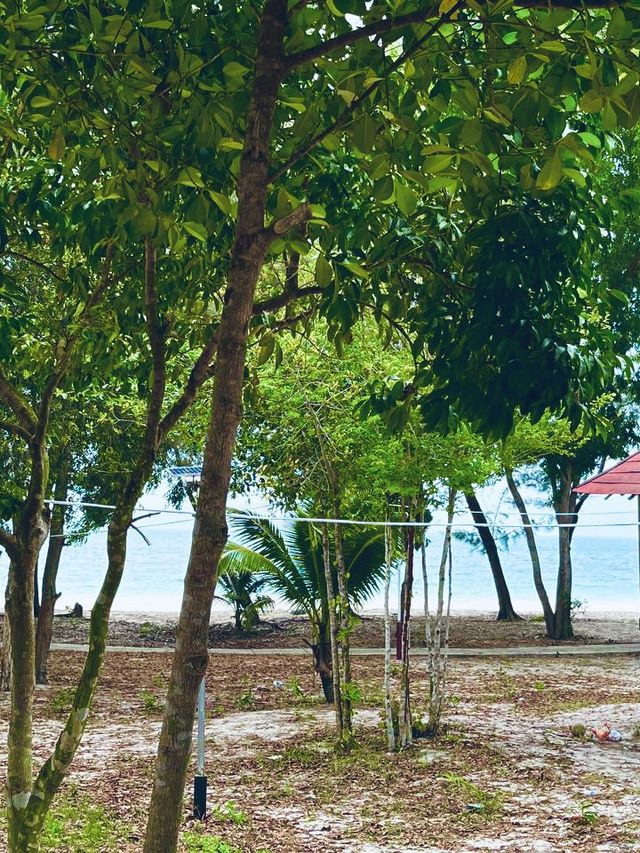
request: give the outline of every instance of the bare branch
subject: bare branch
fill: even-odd
[[[263,236],[267,243],[272,242],[276,237],[281,236],[308,221],[312,215],[311,206],[306,203],[302,204],[286,216],[274,221],[270,226],[263,231]]]

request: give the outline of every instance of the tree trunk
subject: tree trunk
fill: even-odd
[[[11,668],[11,627],[7,612],[8,608],[9,588],[9,579],[5,589],[5,598],[4,613],[2,627],[2,655],[0,661],[0,691],[5,692],[10,692]],[[9,572],[9,578],[11,575],[11,566]]]
[[[324,697],[327,704],[334,704],[334,698],[333,673],[331,651],[331,645],[327,635],[328,631],[326,626],[320,626],[318,642],[311,644],[311,648],[314,660],[314,667],[320,679]]]
[[[402,669],[401,676],[401,709],[399,717],[399,734],[400,748],[408,748],[412,742],[412,721],[410,699],[410,677],[409,672],[410,650],[410,622],[414,572],[414,553],[415,531],[414,527],[408,527],[406,534],[406,555],[405,576],[403,586],[403,598],[401,632]]]
[[[385,525],[385,574],[384,597],[384,679],[383,683],[384,703],[388,750],[391,752],[395,751],[396,745],[395,728],[391,687],[391,617],[389,604],[393,557],[393,532],[391,527]],[[387,498],[387,521],[389,521],[389,502]]]
[[[439,566],[436,611],[433,628],[427,632],[427,640],[430,644],[429,649],[429,674],[430,688],[428,722],[428,730],[433,736],[440,732],[446,682],[446,672],[451,592],[451,534],[455,508],[456,491],[450,488],[449,493],[447,521]],[[447,573],[447,564],[449,564],[449,593],[446,614],[444,601]]]
[[[542,578],[541,565],[533,528],[524,500],[516,484],[512,470],[505,471],[508,487],[521,518],[531,561],[534,583],[538,596],[542,606],[546,629],[548,637],[553,638],[555,629],[554,616]]]
[[[47,668],[50,648],[53,632],[54,614],[55,604],[59,596],[56,590],[57,576],[64,544],[64,525],[66,510],[64,506],[55,505],[52,513],[49,540],[42,581],[42,594],[39,613],[36,628],[36,684],[48,684]],[[67,481],[65,476],[57,481],[54,490],[54,499],[59,500],[65,500],[67,495]]]
[[[200,491],[170,679],[158,750],[144,849],[145,853],[174,853],[177,845],[188,762],[190,757],[195,706],[200,681],[206,672],[208,628],[219,561],[227,539],[226,506],[236,432],[240,421],[247,338],[256,286],[269,242],[264,229],[265,204],[268,181],[270,137],[277,94],[284,71],[284,41],[288,17],[287,0],[266,0],[261,22],[254,83],[237,186],[238,206],[236,231],[231,259],[228,284],[218,331],[218,349],[215,365],[211,415],[205,446]]]
[[[350,636],[352,629],[348,592],[346,568],[344,558],[342,528],[341,524],[334,524],[334,532],[339,611],[339,638],[341,673],[341,686],[342,722],[343,726],[342,737],[339,743],[339,749],[348,750],[353,746],[353,714],[352,699],[349,691],[351,686]],[[335,511],[335,518],[340,517],[340,506],[336,502]]]
[[[146,426],[138,460],[124,484],[109,525],[107,538],[108,568],[99,593],[92,610],[89,628],[89,649],[77,685],[72,707],[63,730],[57,740],[53,752],[43,764],[32,787],[32,793],[22,819],[18,845],[9,852],[37,851],[44,821],[54,797],[65,778],[83,736],[105,655],[110,611],[121,580],[125,565],[127,533],[132,521],[134,508],[150,476],[158,447],[158,427],[166,381],[164,361],[159,352],[158,328],[155,295],[155,251],[147,237],[145,243],[145,314],[154,314],[149,331],[153,360],[151,376],[151,392],[148,402]],[[35,654],[31,661],[33,669],[32,678],[35,683]]]
[[[572,586],[572,570],[571,549],[574,527],[566,527],[562,525],[574,525],[577,520],[576,496],[573,492],[572,466],[568,459],[561,473],[561,488],[556,500],[556,519],[558,524],[559,548],[559,560],[556,595],[553,638],[559,640],[565,640],[573,638],[573,629],[571,621]]]
[[[336,600],[331,563],[328,525],[323,523],[321,531],[324,575],[327,597],[329,628],[329,636],[332,666],[332,690],[335,706],[336,727],[337,739],[341,742],[343,731],[342,702],[342,695],[340,665],[338,643],[338,634],[336,612]]]
[[[8,806],[8,848],[11,853],[20,853],[31,849],[25,842],[24,828],[27,809],[32,795],[33,774],[32,757],[32,715],[35,686],[35,637],[33,607],[36,563],[42,536],[36,534],[27,546],[20,549],[22,553],[10,562],[5,618],[10,622],[10,655],[11,669],[10,676],[11,706],[8,741],[7,782]]]
[[[482,509],[475,492],[469,491],[465,493],[467,505],[473,517],[477,532],[480,538],[489,562],[497,594],[499,608],[496,621],[507,621],[512,622],[521,621],[521,617],[514,611],[507,584],[502,567],[499,552],[493,535],[488,525],[486,516]]]

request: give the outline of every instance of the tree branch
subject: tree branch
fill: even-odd
[[[34,411],[24,396],[15,388],[6,375],[0,366],[0,397],[16,417],[20,426],[27,433],[31,436],[35,431],[37,427],[37,419]]]
[[[186,384],[182,392],[162,419],[159,426],[159,443],[163,440],[190,406],[203,383],[212,375],[211,369],[218,343],[218,334],[216,329],[208,340],[193,366]],[[252,312],[252,316],[258,316],[263,313],[271,313],[288,305],[295,300],[322,293],[323,288],[315,285],[290,291],[284,291],[280,294],[255,303]]]
[[[147,236],[145,240],[145,278],[144,295],[146,322],[152,358],[151,392],[147,409],[147,420],[143,444],[144,452],[148,459],[155,458],[160,434],[161,413],[166,387],[166,362],[165,339],[160,316],[156,285],[156,254],[151,237]]]
[[[16,537],[0,525],[0,546],[2,546],[11,560],[15,559],[18,555],[19,546]]]
[[[357,28],[349,32],[331,38],[310,48],[289,54],[286,60],[287,71],[323,57],[339,49],[350,46],[365,38],[380,36],[411,25],[424,23],[438,14],[439,3],[427,8],[391,18],[385,18]],[[611,0],[541,0],[522,0],[514,4],[519,8],[552,7],[576,10],[606,8],[614,8],[620,4]]]
[[[66,283],[66,277],[54,270],[46,264],[21,252],[10,250],[6,250],[4,254],[9,257],[13,257],[24,261],[44,271],[59,282],[62,283]]]
[[[380,84],[386,80],[388,76],[400,67],[430,38],[465,5],[465,0],[457,0],[454,6],[446,12],[435,22],[430,26],[425,34],[409,47],[392,63],[388,67],[384,76],[374,81],[358,96],[348,105],[337,119],[295,152],[289,158],[278,170],[272,178],[272,182],[279,179],[294,165],[316,147],[328,136],[332,133],[343,128],[371,94],[379,88]]]
[[[263,236],[267,244],[271,243],[276,237],[281,236],[308,221],[312,217],[311,205],[304,203],[287,215],[273,222],[263,232]]]
[[[7,421],[0,421],[0,429],[21,438],[27,443],[31,442],[32,434],[21,426]]]
[[[109,283],[111,267],[114,251],[114,244],[109,242],[105,255],[99,280],[89,297],[74,327],[67,336],[60,339],[56,347],[56,364],[43,392],[39,410],[37,430],[38,436],[42,437],[46,430],[52,399],[68,367],[80,330],[88,324],[91,311],[100,301]]]
[[[320,58],[338,49],[352,45],[365,38],[381,35],[408,25],[424,23],[426,19],[432,17],[438,13],[439,4],[435,4],[424,10],[414,12],[392,18],[384,18],[327,40],[311,48],[293,53],[288,56],[286,61],[287,71]]]

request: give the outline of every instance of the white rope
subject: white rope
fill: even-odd
[[[251,514],[251,518],[257,520],[279,522],[301,522],[321,524],[333,524],[370,527],[423,528],[447,528],[447,522],[387,521],[335,518],[266,515]],[[546,528],[552,529],[565,528],[573,528],[578,526],[578,521],[570,523],[544,522],[534,522],[530,524],[519,523],[515,524],[487,523],[478,523],[471,521],[462,521],[453,524],[454,528],[497,528],[501,529]],[[85,507],[112,510],[117,507],[111,505],[88,503],[77,501],[65,501],[47,500],[48,504],[76,507]],[[587,528],[640,527],[640,521],[624,522],[583,523],[579,525],[581,529]],[[196,517],[193,511],[158,509],[153,509],[137,506],[135,512],[178,515]],[[565,516],[576,515],[578,513],[564,513]]]

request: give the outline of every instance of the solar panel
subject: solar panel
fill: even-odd
[[[200,476],[203,468],[199,465],[193,465],[191,466],[175,466],[169,468],[170,473],[176,476],[185,477],[189,477]]]

